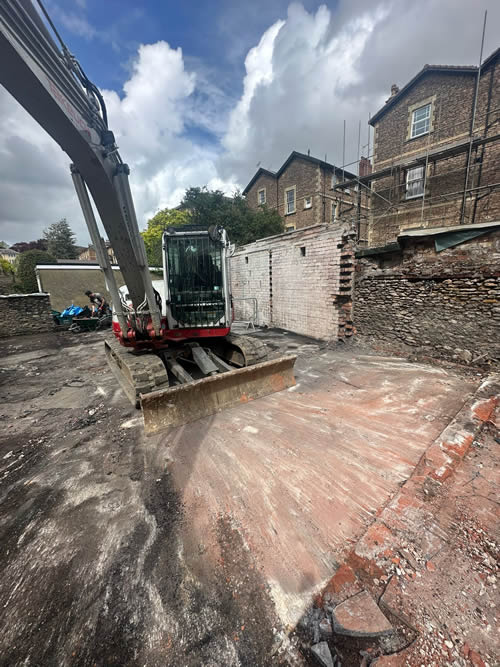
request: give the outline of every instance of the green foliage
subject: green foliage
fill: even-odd
[[[44,236],[47,242],[47,251],[56,258],[61,259],[76,259],[78,255],[77,248],[75,242],[75,236],[65,218],[58,222],[51,224],[44,232]]]
[[[0,272],[5,275],[13,275],[14,273],[14,269],[12,265],[8,260],[0,258]]]
[[[244,197],[238,192],[232,197],[225,196],[223,192],[218,190],[211,191],[206,188],[193,187],[188,189],[181,204],[182,209],[189,211],[192,223],[206,226],[215,225],[222,225],[226,230],[230,240],[238,245],[246,244],[265,237],[284,232],[283,222],[277,211],[263,206],[256,210],[250,208]]]
[[[56,258],[47,252],[38,250],[30,250],[21,254],[16,260],[16,278],[19,285],[25,293],[31,293],[39,291],[35,273],[35,266],[38,264],[57,264]]]
[[[169,209],[165,208],[157,213],[148,222],[147,230],[141,232],[144,242],[149,266],[154,266],[161,267],[163,263],[162,260],[162,232],[169,226],[185,224],[190,221],[190,214],[186,211],[180,211],[176,209]]]
[[[0,248],[3,249],[7,249],[9,247],[7,243],[4,241],[0,241]]]

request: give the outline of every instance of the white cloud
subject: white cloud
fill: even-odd
[[[393,81],[402,86],[427,63],[462,64],[477,64],[483,15],[487,0],[470,3],[465,0],[423,0],[417,4],[384,0],[368,3],[364,0],[341,0],[333,11],[322,5],[314,12],[307,12],[299,2],[290,4],[286,21],[279,20],[265,32],[258,45],[249,51],[245,63],[246,72],[241,98],[231,113],[228,131],[222,141],[225,151],[217,165],[222,177],[231,177],[245,185],[254,173],[257,164],[276,170],[293,149],[306,152],[342,165],[343,124],[346,119],[346,164],[357,159],[359,122],[361,121],[361,151],[366,153],[368,114],[377,111],[387,98]],[[489,11],[484,55],[491,53],[498,45],[494,26],[500,23],[500,6],[497,2]]]
[[[116,91],[103,91],[107,106],[109,119],[123,158],[131,167],[131,183],[140,227],[159,208],[177,205],[187,187],[206,184],[230,192],[235,188],[231,181],[223,180],[217,175],[216,162],[217,155],[213,149],[197,145],[185,136],[185,119],[196,114],[203,120],[192,98],[196,83],[194,73],[185,70],[181,49],[172,49],[165,41],[140,47],[129,78],[120,97]],[[3,121],[0,130],[0,238],[12,242],[39,237],[46,226],[62,217],[67,217],[81,242],[86,242],[88,237],[69,174],[69,159],[42,129],[2,88],[0,94],[0,110]]]

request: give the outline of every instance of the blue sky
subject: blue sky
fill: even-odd
[[[44,0],[57,29],[88,75],[104,91],[111,129],[115,132],[122,157],[132,167],[131,184],[141,228],[158,209],[177,205],[187,187],[205,185],[231,193],[247,184],[259,164],[276,171],[292,150],[307,152],[341,165],[343,120],[347,120],[346,164],[357,158],[358,125],[362,127],[362,153],[367,153],[367,119],[387,100],[392,82],[402,86],[426,64],[477,64],[484,9],[489,9],[484,56],[499,46],[500,3],[487,0],[429,0],[337,0],[333,1],[241,0]],[[49,224],[66,216],[81,242],[86,243],[88,236],[69,175],[67,156],[0,86],[0,238],[11,243],[38,238]]]

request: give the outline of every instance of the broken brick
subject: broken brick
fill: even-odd
[[[468,658],[474,666],[475,667],[485,667],[485,664],[480,655],[476,651],[470,650],[468,656]]]
[[[366,591],[363,591],[343,602],[335,607],[332,613],[333,626],[335,633],[347,636],[373,638],[389,634],[393,629],[391,624],[382,612],[370,594]]]

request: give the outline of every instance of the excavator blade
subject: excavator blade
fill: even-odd
[[[146,433],[152,434],[168,428],[182,425],[215,413],[226,408],[244,403],[296,385],[293,371],[296,355],[289,355],[211,376],[192,382],[140,395]]]

